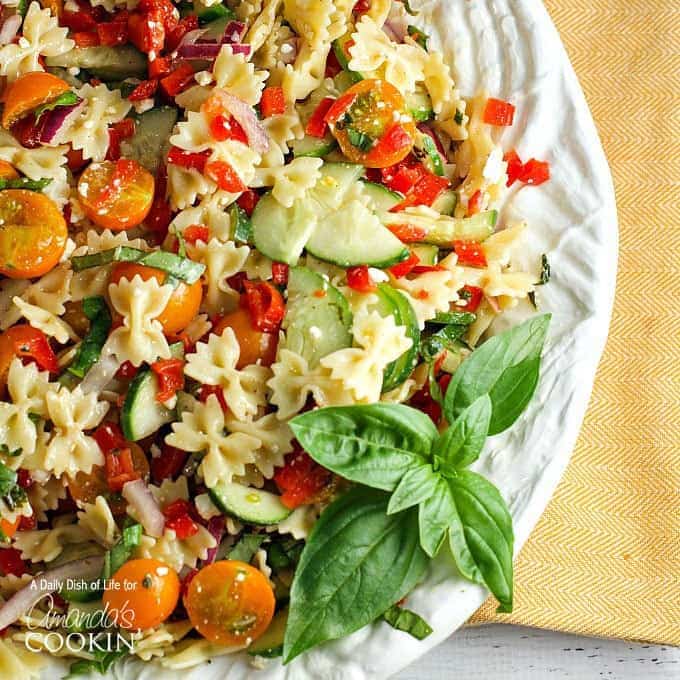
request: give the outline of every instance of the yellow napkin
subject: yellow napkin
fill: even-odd
[[[592,635],[680,645],[680,255],[680,141],[679,52],[680,14],[677,4],[666,0],[546,0],[547,7],[560,32],[593,112],[614,175],[620,223],[620,256],[616,298],[610,334],[585,422],[571,463],[551,503],[519,557],[516,573],[516,603],[513,615],[494,615],[495,603],[488,601],[470,622],[506,622]]]

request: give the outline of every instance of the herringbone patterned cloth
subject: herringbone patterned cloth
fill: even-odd
[[[516,575],[516,606],[513,615],[495,616],[495,604],[489,601],[474,615],[472,622],[507,622],[598,636],[680,644],[680,329],[680,3],[657,0],[546,0],[546,5],[560,31],[595,118],[612,170],[616,188],[621,234],[617,293],[609,339],[600,367],[588,414],[570,465],[550,505],[519,557]]]

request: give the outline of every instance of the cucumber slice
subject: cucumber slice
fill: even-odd
[[[436,198],[431,207],[442,215],[453,216],[458,201],[458,197],[455,191],[450,189],[444,191]]]
[[[378,284],[377,293],[379,301],[378,306],[378,311],[382,316],[393,315],[397,325],[406,326],[406,334],[412,341],[412,346],[403,355],[386,367],[384,373],[382,391],[387,392],[394,389],[403,383],[411,374],[417,365],[420,343],[420,331],[416,315],[411,305],[405,296],[387,283]]]
[[[347,193],[364,174],[365,170],[364,166],[350,163],[325,163],[321,169],[321,176],[314,188],[310,192],[310,198],[318,202],[321,208],[327,211],[338,210],[344,202]]]
[[[294,157],[322,157],[328,154],[336,148],[337,144],[335,138],[328,132],[323,138],[319,138],[307,135],[302,140],[294,140],[292,144],[292,149]]]
[[[421,159],[425,167],[433,174],[440,176],[444,176],[444,167],[441,156],[437,148],[433,139],[427,134],[418,131],[416,137],[414,147],[414,154]]]
[[[44,57],[47,67],[78,68],[85,69],[92,75],[104,81],[114,81],[134,77],[142,79],[146,78],[147,66],[147,56],[129,44],[120,46],[99,46],[76,48],[59,55]]]
[[[169,138],[178,117],[178,109],[168,106],[164,106],[149,110],[138,116],[134,136],[121,142],[121,152],[124,157],[134,159],[151,172],[155,174],[160,164],[162,158],[166,154],[169,147]]]
[[[307,251],[318,258],[345,267],[365,264],[384,269],[408,258],[410,253],[403,243],[386,228],[372,211],[358,201],[353,201],[342,210],[330,214],[321,219],[306,246]]]
[[[229,208],[233,237],[233,239],[243,243],[252,244],[253,232],[251,219],[243,208],[241,208],[236,202]]]
[[[494,233],[497,216],[497,210],[491,210],[466,218],[453,218],[449,220],[439,220],[434,228],[429,231],[423,240],[427,243],[447,247],[451,247],[453,240],[466,240],[483,241]]]
[[[347,45],[352,39],[352,35],[354,31],[353,26],[347,33],[333,42],[333,48],[336,58],[343,69],[350,77],[354,83],[358,82],[364,79],[366,76],[360,72],[354,71],[349,68],[349,64],[351,57],[347,49]]]
[[[372,202],[373,208],[378,214],[386,212],[402,201],[403,197],[399,194],[390,190],[382,185],[367,181],[363,181],[364,193],[368,194]]]
[[[421,265],[436,265],[438,261],[438,256],[439,250],[437,246],[428,244],[420,244],[411,246],[411,250],[419,259]]]
[[[249,646],[247,650],[248,654],[260,656],[266,658],[274,658],[282,655],[284,639],[288,616],[288,609],[282,609],[275,614],[269,626],[263,634]]]
[[[424,89],[418,88],[416,91],[405,96],[406,108],[417,122],[424,122],[434,118],[434,113],[431,100],[429,95]]]
[[[244,486],[239,484],[223,482],[208,490],[211,498],[217,507],[223,512],[247,523],[259,525],[271,525],[282,521],[290,515],[292,510],[283,505],[279,496],[256,488]]]
[[[340,292],[320,275],[305,267],[294,267],[289,271],[288,288],[288,302],[282,328],[286,329],[286,348],[302,356],[308,361],[310,368],[316,367],[322,358],[335,351],[352,346],[352,314],[345,298]],[[320,296],[319,290],[325,294]]]
[[[343,70],[334,77],[336,78],[333,79],[335,87],[341,95],[356,82],[354,78],[347,71]]]

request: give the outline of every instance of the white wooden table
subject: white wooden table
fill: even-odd
[[[460,630],[426,657],[399,674],[395,680],[560,680],[564,678],[572,680],[680,680],[680,648],[577,636],[516,626],[489,625]]]

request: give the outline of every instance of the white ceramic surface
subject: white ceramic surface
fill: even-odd
[[[580,428],[607,333],[614,291],[617,256],[617,223],[612,179],[589,109],[553,23],[540,0],[427,0],[412,3],[422,11],[418,24],[428,27],[438,48],[443,50],[455,65],[457,81],[466,97],[481,88],[518,105],[514,125],[502,138],[504,148],[516,148],[521,157],[550,160],[552,179],[541,187],[512,188],[500,218],[522,217],[530,223],[531,233],[523,259],[535,269],[541,253],[548,253],[553,272],[552,282],[537,293],[540,309],[554,315],[539,388],[528,410],[510,431],[490,440],[476,468],[498,484],[514,516],[517,552],[521,548],[546,506],[568,462]],[[381,623],[363,629],[350,637],[313,650],[285,667],[272,660],[265,670],[255,671],[246,655],[223,656],[190,671],[170,672],[156,665],[129,661],[119,664],[110,675],[117,678],[205,680],[224,678],[231,680],[358,680],[385,678],[407,666],[461,626],[486,598],[486,590],[456,577],[452,561],[442,553],[434,563],[426,579],[409,598],[407,603],[433,626],[434,634],[420,642]]]

